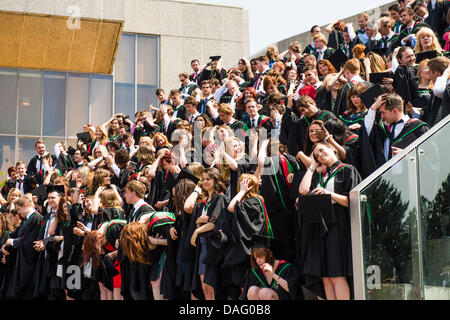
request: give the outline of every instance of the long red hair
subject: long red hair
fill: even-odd
[[[101,234],[96,230],[93,231],[86,234],[82,248],[83,256],[83,260],[81,266],[85,265],[87,263],[92,259],[92,265],[94,268],[98,268],[100,264],[100,249],[99,251]]]
[[[250,88],[246,88],[239,98],[236,101],[236,107],[240,110],[245,110],[245,93],[249,91],[252,93],[253,98],[254,98],[256,102],[258,98],[258,95],[256,91],[253,87],[248,87]]]

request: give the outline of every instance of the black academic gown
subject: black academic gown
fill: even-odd
[[[198,82],[201,86],[201,83],[205,80],[210,80],[215,78],[215,79],[219,80],[220,83],[222,83],[222,80],[227,77],[227,72],[223,68],[218,72],[215,70],[204,69],[200,76],[200,78]]]
[[[191,223],[192,215],[184,212],[177,215],[174,227],[177,232],[178,238],[177,240],[168,239],[168,246],[172,246],[176,247],[176,260],[175,287],[179,289],[175,296],[178,297],[184,294],[188,294],[188,292],[184,287],[185,281],[187,282],[185,275],[186,275],[186,260],[192,257],[185,256],[184,249],[188,247],[190,240],[187,236]],[[171,299],[169,295],[167,295],[167,299]]]
[[[292,110],[288,108],[286,108],[286,110],[282,117],[281,123],[280,134],[279,139],[281,144],[286,145],[288,144],[288,138],[292,125],[298,121],[298,118],[296,114],[292,112]]]
[[[364,179],[377,169],[383,165],[387,160],[384,154],[384,143],[386,139],[390,139],[389,134],[389,127],[382,122],[375,121],[369,137],[363,121],[360,133],[360,137],[359,141],[360,145],[360,154],[361,164],[360,173],[363,179]],[[410,119],[404,126],[403,130],[399,134],[391,143],[392,146],[397,147],[401,149],[405,148],[428,130],[429,126],[423,121],[416,119]]]
[[[295,210],[294,202],[290,197],[290,189],[293,184],[289,185],[285,178],[291,173],[295,175],[300,169],[296,160],[292,155],[286,154],[269,157],[264,166],[264,170],[268,173],[261,176],[262,182],[260,190],[260,195],[264,198],[268,215],[272,228],[274,237],[279,240],[280,246],[275,246],[273,252],[279,253],[279,257],[283,257],[291,261],[294,255],[294,236],[293,217]],[[285,158],[288,165],[286,171],[283,167],[281,157]]]
[[[256,234],[261,235],[267,235],[269,227],[266,222],[266,211],[264,207],[264,201],[255,197],[235,203],[234,212],[232,213],[227,210],[225,214],[221,215],[221,220],[216,223],[215,230],[222,230],[228,240],[221,244],[225,256],[221,273],[223,275],[222,280],[223,286],[235,285],[239,288],[243,288],[246,282],[248,270],[250,267],[250,260],[252,245],[252,235]]]
[[[107,241],[106,245],[104,246],[105,254],[100,258],[102,259],[100,267],[97,273],[99,280],[105,287],[111,291],[115,290],[114,289],[114,277],[120,277],[120,262],[118,258],[110,259],[106,254],[116,251],[116,243],[120,238],[120,234],[123,228],[126,224],[126,220],[120,219],[115,219],[107,223],[109,224],[106,230],[105,236]]]
[[[175,221],[175,217],[174,213],[158,211],[153,213],[149,220],[150,221],[149,225],[148,234],[154,237],[161,236],[165,239],[169,238],[170,234],[169,232],[171,227]],[[155,281],[159,279],[162,268],[164,266],[167,246],[157,246],[151,253],[150,266],[151,268],[150,281]]]
[[[167,183],[167,179],[169,172],[165,170],[160,170],[158,169],[155,174],[155,178],[151,180],[151,188],[150,192],[149,199],[146,200],[149,204],[153,206],[159,201],[163,201],[168,199],[169,195],[169,191],[166,185]]]
[[[396,70],[394,74],[394,79],[393,86],[396,93],[400,95],[404,100],[405,104],[412,101],[411,91],[412,91],[410,79],[415,77],[417,72],[417,66],[410,67],[404,66],[399,66]]]
[[[325,293],[323,288],[322,277],[346,277],[351,291],[353,291],[352,280],[353,273],[352,264],[351,234],[350,213],[348,207],[344,207],[336,203],[332,204],[332,208],[335,218],[335,223],[312,223],[305,221],[303,217],[302,199],[300,196],[299,201],[298,219],[300,234],[300,238],[296,242],[296,247],[299,252],[300,259],[298,267],[300,272],[304,278],[304,286],[318,296],[325,298]],[[343,166],[340,170],[336,171],[341,162],[338,161],[327,169],[327,173],[322,182],[322,186],[327,187],[329,183],[334,183],[334,192],[341,195],[349,196],[349,192],[362,181],[357,169],[350,165]],[[312,178],[310,192],[319,186],[319,175],[316,171]],[[335,172],[334,178],[325,185],[326,180]]]
[[[179,213],[178,215],[174,214],[175,221],[171,222],[167,231],[161,231],[164,233],[168,232],[167,235],[167,246],[165,249],[165,253],[164,264],[162,268],[161,275],[160,290],[165,299],[170,300],[182,300],[186,298],[185,293],[182,288],[182,281],[178,281],[178,276],[183,277],[183,272],[182,265],[178,261],[178,256],[181,255],[181,245],[180,247],[181,240],[184,236],[183,226],[185,218],[189,219],[191,217],[184,214],[183,218]],[[170,230],[172,227],[176,230],[178,238],[174,241],[170,236]],[[169,201],[168,208],[169,212],[175,212],[173,201],[173,197],[171,197]]]
[[[127,257],[123,253],[120,247],[119,250],[119,254],[121,266],[121,294],[125,300],[151,300],[153,296],[150,284],[150,265],[143,264],[136,262],[130,262]],[[142,215],[155,212],[155,210],[149,205],[144,205],[132,214],[131,211],[127,216],[128,223],[138,221]]]
[[[299,151],[303,150],[307,129],[313,120],[321,120],[325,122],[330,119],[335,119],[336,117],[332,112],[319,109],[317,113],[310,118],[302,117],[296,122],[291,126],[290,131],[288,137],[288,150],[290,154],[296,156]]]
[[[81,282],[81,288],[77,289],[70,289],[66,287],[67,279],[71,274],[67,274],[68,267],[72,265],[76,266],[80,266],[82,259],[82,246],[84,238],[73,233],[73,229],[77,226],[77,222],[80,222],[87,226],[88,220],[84,214],[83,209],[81,204],[76,203],[69,207],[69,218],[67,223],[63,226],[62,231],[64,242],[62,256],[58,261],[58,264],[62,266],[62,289],[67,289],[67,294],[71,299],[79,300],[82,298],[83,286]],[[83,274],[82,276],[82,283],[83,281]]]
[[[125,219],[125,213],[123,209],[119,208],[101,208],[98,210],[98,214],[101,215],[101,223],[108,222],[112,220],[123,219]]]
[[[24,193],[31,193],[35,188],[37,181],[32,177],[26,174],[23,178],[23,185]],[[17,180],[16,181],[8,180],[5,185],[2,189],[2,193],[6,199],[9,192],[12,188],[17,188],[18,185],[16,184]]]
[[[428,125],[433,126],[445,118],[450,112],[450,85],[447,85],[442,98],[437,97],[432,94],[432,97],[427,108],[425,109],[423,114],[421,120],[425,121]]]
[[[409,87],[411,91],[411,103],[414,107],[419,108],[423,110],[423,113],[430,106],[432,98],[433,98],[433,91],[432,89],[420,88],[418,86],[419,82],[419,78],[418,77],[414,77],[409,80]]]
[[[57,159],[55,167],[57,169],[63,174],[68,171],[76,167],[76,165],[72,157],[68,154],[64,155],[61,153]]]
[[[51,223],[52,214],[48,212],[46,206],[42,210],[47,214],[44,214],[42,223],[40,226],[38,240],[42,240],[46,248],[42,251],[38,252],[38,258],[35,267],[35,277],[34,298],[39,299],[55,299],[60,298],[61,294],[55,287],[54,282],[51,286],[52,281],[55,282],[57,263],[57,257],[61,243],[56,243],[54,237],[49,235],[45,235],[46,226]],[[57,236],[61,232],[61,228],[59,225],[55,233]]]
[[[196,220],[202,215],[203,207],[208,206],[207,215],[213,224],[226,209],[228,204],[228,198],[223,194],[216,194],[211,201],[207,205],[206,201],[199,202],[195,205],[191,221],[186,238],[186,246],[183,251],[184,251],[183,261],[186,262],[185,267],[186,268],[184,288],[187,291],[198,295],[198,291],[202,291],[200,279],[198,273],[200,254],[203,248],[201,242],[204,242],[199,238],[203,238],[206,245],[206,254],[202,262],[206,265],[203,282],[215,288],[217,294],[220,281],[219,269],[223,259],[223,251],[214,247],[211,240],[208,236],[212,231],[207,232],[199,235],[196,242],[197,246],[193,247],[190,242],[193,234],[196,229]]]
[[[342,115],[338,116],[339,119],[342,120],[347,127],[352,125],[355,124],[362,124],[360,123],[364,121],[364,118],[367,114],[367,110],[356,113],[350,113],[350,111],[349,110],[345,110]]]
[[[227,187],[226,193],[229,198],[229,199],[233,199],[234,197],[237,193],[238,182],[241,175],[247,173],[252,173],[256,170],[256,166],[251,164],[248,156],[246,156],[238,160],[238,167],[236,171],[232,170],[230,167],[229,171],[230,169],[229,185]]]
[[[36,180],[38,184],[42,184],[44,180],[44,173],[43,169],[39,170],[38,171],[36,165],[38,160],[38,156],[36,154],[29,162],[27,166],[27,169],[26,174],[32,177]],[[57,160],[55,155],[51,154],[52,161],[53,165]]]
[[[129,171],[125,168],[119,168],[120,170],[120,174],[118,178],[115,174],[111,177],[111,184],[115,185],[120,189],[118,190],[123,190],[128,182],[130,178],[131,172]]]
[[[0,262],[0,301],[5,299],[6,295],[7,282],[8,274],[8,263],[9,261],[7,259],[7,264],[4,264]],[[5,231],[3,235],[0,236],[0,248],[4,245],[6,241],[9,237],[10,232],[9,231]],[[0,250],[0,261],[4,256],[4,255]]]
[[[17,238],[14,248],[17,250],[16,255],[15,268],[11,275],[11,279],[7,293],[8,298],[27,300],[33,299],[34,279],[34,270],[36,266],[38,255],[34,248],[33,242],[37,240],[40,226],[42,222],[43,218],[38,212],[34,212],[28,219],[24,219],[16,231],[14,238]]]
[[[250,288],[254,286],[261,288],[268,288],[273,290],[277,295],[279,300],[299,300],[300,282],[300,276],[298,271],[296,267],[292,264],[284,260],[280,260],[278,264],[274,269],[274,273],[276,274],[287,282],[289,290],[289,293],[279,285],[273,278],[270,284],[267,281],[267,279],[262,271],[259,267],[250,269],[247,281],[244,288],[242,295],[240,298],[242,300],[246,300],[248,299],[247,295]]]

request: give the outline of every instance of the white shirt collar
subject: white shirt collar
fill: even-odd
[[[251,118],[253,117],[250,117],[251,120],[256,120],[257,123],[257,119],[258,121],[260,114],[259,116],[259,112],[255,117]]]
[[[35,213],[35,210],[32,210],[27,214],[26,219],[29,219],[32,214]]]
[[[236,121],[236,119],[235,118],[231,118],[231,119],[227,124],[227,125],[231,125],[235,123]]]
[[[139,199],[141,200],[137,200],[139,201],[135,203],[133,207],[134,207],[134,211],[132,212],[136,212],[142,205],[146,203],[144,200],[145,199]]]
[[[364,80],[358,75],[356,75],[349,81],[353,83],[356,82],[364,82]]]
[[[404,114],[401,119],[406,124],[410,119],[410,117],[406,114]]]
[[[190,114],[189,112],[189,118],[188,116],[189,120],[191,117],[195,118],[200,115],[201,115],[197,110],[195,114]]]
[[[394,35],[395,34],[391,29],[391,32],[387,35],[388,39],[391,39]]]

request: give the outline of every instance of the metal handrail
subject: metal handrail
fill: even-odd
[[[374,172],[358,185],[350,191],[350,211],[351,229],[352,247],[354,294],[354,298],[358,300],[366,300],[366,289],[364,263],[363,259],[364,255],[363,248],[362,222],[361,217],[360,194],[367,187],[391,168],[406,157],[410,153],[415,150],[423,143],[444,127],[450,122],[450,115],[442,120],[404,149],[399,154],[388,161]]]

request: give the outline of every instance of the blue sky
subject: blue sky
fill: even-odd
[[[248,11],[249,19],[250,55],[262,49],[266,46],[272,43],[309,30],[311,26],[316,24],[321,25],[327,24],[335,20],[348,17],[363,11],[385,4],[392,2],[391,0],[344,0],[340,1],[334,0],[270,0],[208,0],[204,1],[192,1],[195,2],[210,3],[242,7]]]

